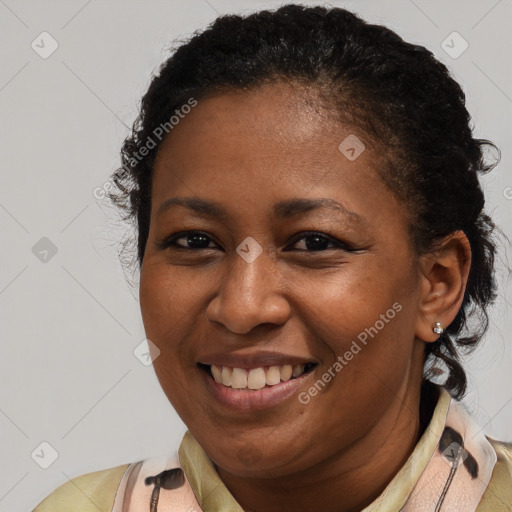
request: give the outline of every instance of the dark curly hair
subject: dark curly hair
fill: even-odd
[[[314,87],[340,121],[359,128],[375,146],[379,146],[387,159],[380,175],[407,207],[411,244],[417,255],[432,251],[444,237],[461,229],[470,241],[472,264],[462,305],[456,317],[436,342],[426,344],[424,379],[432,378],[436,360],[444,361],[448,376],[443,385],[459,400],[466,393],[467,377],[460,363],[461,355],[470,352],[482,338],[488,327],[487,307],[496,299],[494,223],[483,210],[484,198],[478,175],[492,169],[499,160],[499,150],[491,141],[473,138],[470,116],[465,106],[465,94],[446,68],[425,47],[408,43],[388,28],[366,22],[354,14],[341,8],[313,7],[289,4],[274,10],[263,10],[246,16],[226,15],[219,17],[204,31],[194,33],[190,39],[180,42],[153,78],[141,104],[140,113],[122,147],[122,166],[111,176],[118,189],[108,195],[123,214],[123,220],[134,222],[138,235],[136,240],[139,268],[142,263],[149,230],[152,176],[155,157],[164,137],[155,137],[157,127],[166,125],[170,134],[169,119],[193,98],[197,101],[207,96],[282,81]],[[498,153],[493,164],[486,164],[484,151],[489,148]]]

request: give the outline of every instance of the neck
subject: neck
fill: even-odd
[[[430,420],[437,400],[437,390],[430,384],[423,384],[419,393],[411,394],[405,390],[403,399],[396,400],[381,422],[363,438],[349,448],[334,454],[320,464],[300,473],[272,479],[239,477],[226,472],[221,468],[216,468],[222,480],[245,512],[308,512],[312,510],[322,510],[322,512],[358,512],[373,502],[382,492],[404,464],[414,449]],[[355,469],[345,470],[349,467],[353,468],[353,460],[363,461]]]

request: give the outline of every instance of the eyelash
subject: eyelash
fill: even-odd
[[[163,250],[170,248],[177,250],[199,251],[211,249],[210,247],[202,248],[192,248],[179,245],[175,241],[195,235],[201,235],[209,239],[215,243],[206,233],[199,231],[192,230],[190,231],[183,231],[172,235],[157,243],[158,249]],[[356,252],[355,248],[328,235],[319,232],[311,231],[301,232],[300,237],[296,237],[292,242],[293,245],[299,241],[311,236],[316,236],[319,238],[327,240],[335,246],[333,247],[328,247],[324,249],[317,250],[299,249],[300,252],[324,252],[330,249],[340,249],[349,252]]]

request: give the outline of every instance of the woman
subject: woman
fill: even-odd
[[[162,66],[143,99],[141,113],[122,149],[123,167],[113,176],[120,192],[111,198],[137,225],[141,312],[159,383],[188,429],[176,457],[140,461],[82,476],[60,487],[36,508],[37,512],[68,510],[249,512],[300,511],[471,511],[512,510],[512,445],[486,436],[459,403],[466,390],[466,378],[458,354],[477,345],[487,327],[486,307],[495,299],[493,222],[486,214],[478,175],[491,169],[482,156],[487,141],[473,138],[462,89],[426,48],[407,43],[387,28],[367,23],[344,9],[287,5],[275,11],[263,11],[244,17],[225,15],[181,47]],[[444,371],[442,386],[429,380]]]

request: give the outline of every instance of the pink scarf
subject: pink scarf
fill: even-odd
[[[497,458],[495,451],[475,421],[471,418],[462,405],[452,398],[450,404],[442,432],[437,433],[438,442],[437,447],[402,508],[399,512],[474,512],[478,505],[489,483]],[[154,458],[132,463],[126,470],[118,486],[112,512],[233,512],[235,511],[202,510],[176,455],[170,458]],[[397,512],[396,510],[388,511],[384,500],[378,508],[379,512]],[[380,503],[380,497],[377,500],[365,510],[369,510]]]

